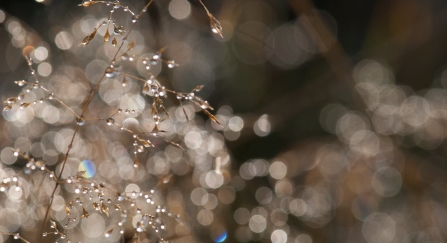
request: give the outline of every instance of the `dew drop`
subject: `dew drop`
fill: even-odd
[[[191,92],[191,94],[190,92],[187,96],[187,99],[192,100],[194,98],[195,94]]]
[[[105,72],[105,76],[109,78],[113,77],[117,75],[116,70],[112,67],[108,67]]]
[[[172,61],[168,61],[167,64],[168,68],[174,68],[176,65],[174,60],[170,60]]]
[[[76,119],[76,123],[80,126],[83,126],[85,123],[85,119],[83,115],[80,115],[82,116],[78,116]]]
[[[140,147],[139,145],[137,150],[139,153],[144,152],[144,146],[140,145]]]
[[[139,164],[138,156],[137,158],[135,155],[134,166],[136,168],[138,168]]]
[[[107,42],[109,40],[110,36],[109,32],[108,31],[107,29],[106,32],[104,35],[104,42]]]
[[[162,54],[161,53],[160,51],[157,51],[152,58],[153,59],[160,59]]]
[[[158,63],[158,59],[154,58],[151,58],[150,63],[152,65],[157,65]]]
[[[214,16],[210,15],[209,14],[210,19],[210,23],[212,32],[219,35],[219,36],[223,38],[222,27],[220,23]]]
[[[27,83],[26,82],[25,80],[21,80],[19,81],[15,81],[15,83],[19,86],[23,86]]]
[[[111,125],[114,124],[115,121],[114,120],[111,116],[109,119],[108,117],[107,121],[106,119],[107,125]]]

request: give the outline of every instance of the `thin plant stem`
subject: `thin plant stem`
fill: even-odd
[[[49,212],[53,202],[55,193],[57,189],[60,184],[60,180],[62,176],[68,157],[73,145],[74,140],[80,128],[80,124],[76,124],[75,130],[73,134],[62,164],[61,170],[53,190],[51,194],[49,203],[47,207],[42,225],[39,237],[39,243],[42,242],[43,233],[45,228],[46,222],[48,218]],[[80,115],[78,116],[82,117],[93,99],[93,98],[98,92],[99,88],[105,77],[105,70],[103,74],[91,93],[84,106]],[[123,46],[125,41],[133,29],[137,22],[134,22],[127,33],[123,38],[119,47],[111,62],[111,66],[115,62],[117,57]],[[139,19],[141,16],[153,1],[154,0],[150,0],[146,5],[141,11],[138,16]]]

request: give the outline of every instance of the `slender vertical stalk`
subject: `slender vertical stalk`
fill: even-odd
[[[61,170],[55,185],[51,194],[49,203],[47,207],[41,229],[38,242],[41,243],[47,219],[48,219],[49,212],[53,202],[56,190],[60,184],[60,180],[62,176],[67,161],[69,156],[69,154],[72,148],[75,137],[79,131],[81,125],[77,123],[69,145],[68,146],[67,151],[63,160]],[[81,113],[78,117],[83,117],[87,109],[94,97],[98,92],[99,88],[101,84],[105,78],[106,71],[104,69],[104,72],[85,103]],[[131,26],[127,33],[124,37],[110,64],[111,66],[115,63],[119,53],[124,45],[125,41],[133,29],[137,22],[134,22]],[[141,11],[136,18],[139,19],[153,1],[154,0],[150,0]]]

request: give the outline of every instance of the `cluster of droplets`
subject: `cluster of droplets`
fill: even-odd
[[[50,174],[50,178],[54,178],[54,172],[49,170],[46,166],[46,162],[42,159],[36,159],[30,156],[31,155],[27,152],[20,152],[20,149],[13,149],[13,154],[15,157],[19,157],[23,159],[27,160],[26,166],[25,166],[24,170],[25,174],[30,174],[31,172],[32,171],[37,169],[38,170],[45,171]]]
[[[19,179],[18,177],[14,175],[15,176],[10,176],[2,179],[0,187],[0,191],[3,192],[7,191],[10,187],[14,187],[15,189],[15,191],[20,191],[21,189],[19,185]]]
[[[168,211],[165,206],[157,206],[154,212],[144,212],[138,205],[138,198],[143,199],[148,205],[155,205],[153,189],[149,193],[125,192],[120,193],[99,183],[87,181],[84,176],[85,172],[80,171],[63,179],[56,177],[54,172],[47,169],[45,160],[32,158],[26,153],[22,153],[18,150],[14,150],[14,155],[19,156],[27,160],[25,171],[28,175],[34,170],[42,170],[48,173],[56,185],[63,184],[69,187],[74,185],[74,193],[81,195],[65,205],[65,211],[67,216],[64,228],[68,228],[69,224],[90,216],[89,211],[93,210],[111,217],[110,207],[120,212],[118,225],[120,229],[120,233],[124,234],[124,225],[129,214],[134,218],[138,214],[138,221],[135,227],[135,239],[140,239],[140,233],[145,231],[149,228],[158,233],[166,229],[166,225],[162,219],[162,214],[179,221],[180,216]],[[126,87],[129,78],[144,82],[143,89],[144,94],[152,97],[152,116],[155,125],[149,135],[156,137],[160,136],[165,132],[158,127],[162,122],[170,117],[161,98],[166,98],[168,93],[176,95],[188,120],[182,101],[189,101],[203,110],[214,122],[219,123],[215,117],[208,111],[213,109],[210,104],[194,94],[201,90],[202,86],[198,86],[190,92],[184,93],[168,90],[150,73],[151,66],[163,63],[169,68],[173,68],[179,65],[173,60],[162,60],[163,49],[157,52],[150,58],[141,59],[130,53],[135,44],[127,41],[127,33],[124,26],[119,25],[112,19],[112,15],[116,9],[120,9],[131,14],[133,23],[137,22],[141,15],[135,14],[126,6],[121,5],[119,1],[91,1],[83,1],[80,5],[85,7],[99,3],[112,7],[108,20],[101,23],[80,44],[87,46],[95,37],[99,28],[107,26],[104,38],[105,43],[109,41],[113,34],[112,45],[117,47],[118,43],[116,37],[122,37],[123,44],[127,43],[127,49],[117,53],[116,57],[130,61],[141,60],[145,66],[148,73],[146,78],[137,78],[122,72],[122,66],[116,63],[116,59],[107,67],[104,73],[104,78],[115,78],[119,76],[123,77],[122,87]],[[32,60],[27,58],[28,64],[35,81],[31,82],[21,80],[14,82],[25,89],[16,97],[6,99],[4,111],[10,110],[15,105],[24,99],[27,94],[40,89],[45,96],[30,102],[23,102],[17,105],[23,110],[31,105],[41,103],[47,100],[54,100],[72,113],[78,126],[84,126],[87,118],[83,114],[79,114],[46,88],[41,85],[32,66]],[[98,119],[105,121],[108,126],[114,125],[131,134],[134,140],[135,156],[134,167],[138,167],[138,161],[137,154],[144,152],[145,148],[154,147],[153,143],[135,131],[130,130],[117,123],[113,115],[106,119]],[[43,232],[42,236],[59,235],[59,240],[71,242],[67,237],[65,230],[58,230],[56,221],[49,221],[54,231],[48,232]],[[18,177],[13,176],[4,179],[0,191],[6,191],[10,186],[15,186],[17,191],[20,190]],[[221,27],[213,16],[213,32],[221,34]],[[118,108],[118,113],[132,113],[141,112],[140,110]],[[72,216],[73,207],[79,207],[82,213],[79,218]],[[166,142],[175,147],[183,149],[179,144],[165,139]],[[171,175],[162,179],[162,183],[168,183]],[[105,236],[109,236],[114,230],[113,229],[106,231]],[[14,238],[26,241],[17,234]],[[159,242],[167,242],[159,235]],[[151,1],[141,11],[145,12]],[[68,149],[72,149],[73,143],[68,145]],[[87,197],[90,203],[84,203]],[[109,33],[109,26],[114,30]]]
[[[36,161],[34,158],[30,158],[29,162],[26,164],[26,168],[28,168],[32,170],[38,169],[43,170],[47,169],[46,168],[45,165],[45,161],[41,159]]]
[[[20,101],[22,101],[18,105],[19,109],[26,109],[32,105],[41,104],[47,101],[53,101],[58,103],[64,107],[73,114],[76,118],[77,123],[85,123],[82,116],[80,116],[70,107],[66,103],[60,99],[52,92],[40,83],[38,78],[33,67],[33,63],[31,58],[26,57],[31,73],[35,81],[34,82],[30,82],[23,80],[14,81],[18,86],[23,87],[23,91],[17,96],[8,98],[4,101],[5,106],[3,111],[8,111],[12,110],[15,105]],[[23,102],[27,94],[29,94],[38,90],[43,91],[43,96],[38,94],[35,95],[35,97],[43,97],[41,98],[37,98],[33,101],[27,102]]]
[[[107,78],[111,78],[117,76],[119,76],[121,73],[121,69],[123,68],[119,65],[112,65],[108,67],[107,67],[105,71],[105,75]]]
[[[158,80],[153,76],[151,75],[146,81],[143,87],[142,92],[143,94],[155,97],[167,97],[166,88],[160,84]]]
[[[167,67],[169,68],[173,68],[179,66],[174,60],[166,60],[162,59],[162,54],[165,49],[166,48],[163,48],[155,53],[151,58],[144,58],[142,61],[143,65],[145,65],[145,69],[148,70],[150,70],[152,65],[153,66],[157,65],[160,63],[166,63]]]
[[[37,89],[41,88],[41,87],[38,81],[32,84],[24,80],[15,81],[15,83],[19,86],[23,86],[28,85],[28,87],[21,93],[16,97],[11,97],[5,100],[4,102],[5,106],[3,110],[8,111],[12,109],[15,104],[19,101],[25,100],[24,99],[26,94],[32,92],[33,89]],[[45,100],[49,100],[53,98],[54,94],[51,97],[51,94],[46,97],[47,98],[42,98],[29,103],[23,102],[20,103],[20,109],[24,109],[33,104],[41,103]]]
[[[60,238],[55,241],[58,242],[61,240],[65,240],[68,243],[69,243],[73,242],[68,238],[66,233],[65,230],[61,231],[58,229],[56,221],[50,220],[50,227],[55,230],[53,231],[48,232],[44,232],[43,231],[42,236],[45,237],[49,235],[58,235],[59,237]]]
[[[81,45],[87,45],[93,40],[96,35],[98,29],[102,26],[107,26],[106,31],[103,38],[105,44],[110,40],[111,34],[108,32],[111,25],[113,30],[110,32],[113,34],[112,45],[117,47],[118,43],[116,37],[121,37],[124,43],[126,40],[125,32],[126,33],[124,26],[116,24],[116,21],[112,17],[115,10],[119,9],[123,9],[124,12],[129,12],[132,16],[132,22],[134,25],[141,16],[130,10],[128,6],[121,5],[119,1],[94,1],[84,0],[79,6],[87,7],[96,4],[106,4],[107,6],[111,6],[109,18],[94,29],[92,33],[85,37],[81,43]]]
[[[127,129],[123,126],[115,122],[115,120],[114,116],[117,114],[123,114],[127,115],[130,114],[134,114],[137,112],[141,112],[141,110],[127,109],[118,108],[115,114],[105,119],[105,121],[108,126],[112,126],[113,125],[118,126],[121,130],[125,130],[130,133],[133,134],[133,137],[142,142],[145,146],[146,147],[152,147],[152,145],[150,141],[148,140],[145,141],[139,137],[137,133],[131,130]]]
[[[147,71],[146,78],[140,78],[122,71],[122,66],[115,63],[114,59],[111,65],[106,68],[105,77],[110,78],[114,78],[123,75],[122,86],[126,88],[129,78],[144,82],[142,89],[142,93],[152,97],[152,116],[155,124],[149,135],[157,137],[165,132],[159,129],[159,124],[170,117],[161,98],[166,98],[168,93],[172,93],[176,95],[182,107],[183,105],[182,100],[187,100],[201,108],[203,112],[209,116],[213,121],[219,124],[218,120],[208,111],[214,109],[205,101],[194,94],[201,90],[202,86],[198,86],[192,91],[188,93],[183,93],[169,90],[159,82],[151,72],[151,67],[160,63],[165,63],[168,68],[173,68],[179,65],[173,60],[164,60],[161,54],[165,51],[165,47],[158,51],[150,58],[140,58],[130,53],[134,46],[134,41],[127,44],[127,49],[117,56],[122,60],[127,61],[141,60]],[[148,140],[144,140],[139,138],[135,131],[131,131],[123,127],[120,128],[129,132],[136,138],[134,142],[134,151],[135,157],[133,166],[138,167],[138,163],[137,152],[142,152],[140,142],[145,147],[153,147],[152,143]],[[113,9],[124,8],[118,1],[112,2],[90,1],[85,1],[80,5],[87,6],[98,3],[106,3],[108,6],[113,5]],[[101,24],[104,25],[112,23],[114,27],[114,35],[122,35],[125,30],[116,26],[114,21],[110,22],[113,10],[108,21]],[[81,44],[87,45],[96,34],[96,30],[102,25],[100,25],[88,36],[84,40]],[[113,115],[105,120],[108,125],[120,125],[115,122]],[[83,126],[85,120],[82,116],[77,116],[77,123]],[[104,42],[107,42],[109,37],[108,27],[104,36]],[[180,148],[181,146],[170,141],[166,141],[170,144]],[[123,40],[127,43],[127,36],[123,36]],[[211,15],[204,5],[209,16]]]
[[[154,196],[155,190],[151,190],[147,193],[134,191],[128,192],[117,192],[113,189],[109,188],[102,183],[90,182],[86,181],[83,177],[84,171],[80,171],[74,176],[69,177],[61,183],[72,184],[76,185],[75,193],[82,195],[69,202],[65,205],[65,209],[67,217],[67,221],[64,228],[68,227],[70,223],[75,222],[79,219],[72,216],[71,211],[76,205],[82,209],[80,219],[81,219],[88,218],[91,214],[88,208],[97,212],[105,214],[108,217],[114,217],[111,208],[120,213],[116,215],[120,218],[116,224],[119,228],[119,233],[124,235],[125,231],[124,225],[131,214],[133,219],[138,219],[134,225],[135,234],[137,238],[143,237],[139,234],[145,232],[149,228],[158,234],[162,230],[167,229],[161,215],[165,215],[179,221],[181,215],[176,215],[171,212],[164,206],[159,205],[151,212],[145,212],[138,206],[139,200],[151,205],[155,204]],[[58,234],[62,237],[66,237],[65,233],[57,231],[55,221],[51,221],[51,226],[56,229],[56,232],[44,232],[43,237],[52,234]],[[104,233],[104,237],[109,237],[116,228],[112,228]],[[86,203],[81,198],[86,198],[90,203]],[[163,240],[160,235],[159,236],[160,240]]]
[[[166,207],[160,206],[160,205],[156,207],[155,212],[144,212],[140,206],[139,208],[137,201],[139,197],[146,203],[150,205],[154,205],[156,203],[153,199],[154,190],[150,190],[148,193],[138,192],[134,191],[126,193],[119,193],[117,196],[117,200],[120,202],[128,201],[129,209],[122,211],[120,220],[117,224],[120,228],[120,233],[123,234],[124,233],[123,226],[127,219],[130,211],[135,212],[135,213],[132,217],[135,222],[133,222],[134,227],[135,231],[135,239],[139,239],[141,237],[140,233],[147,231],[148,228],[152,229],[159,237],[159,240],[163,240],[159,234],[160,230],[165,230],[166,228],[164,221],[161,216],[166,215],[176,220],[180,220],[180,215],[175,215],[167,210]],[[109,237],[115,228],[113,228],[105,232],[105,237]]]

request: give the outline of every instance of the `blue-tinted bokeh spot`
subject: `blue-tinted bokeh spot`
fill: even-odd
[[[93,177],[96,171],[96,167],[94,163],[92,161],[88,160],[83,160],[79,165],[78,171],[85,171],[84,177],[89,178]]]
[[[227,237],[227,233],[228,232],[224,231],[213,240],[216,242],[224,242]]]

